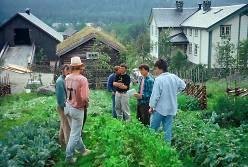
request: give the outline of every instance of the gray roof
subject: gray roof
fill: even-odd
[[[189,42],[187,38],[184,33],[180,33],[175,35],[174,35],[170,37],[170,42],[173,43],[188,43]]]
[[[180,27],[180,25],[183,21],[189,17],[199,9],[197,8],[184,8],[182,12],[179,11],[175,8],[153,8],[150,16],[150,20],[151,22],[151,18],[154,17],[156,25],[159,27]]]
[[[215,24],[229,16],[247,5],[246,4],[242,4],[240,5],[225,6],[215,7],[211,7],[211,10],[207,11],[208,12],[201,10],[198,11],[182,23],[181,25],[185,27],[193,27],[204,28],[208,29],[209,28]]]
[[[61,42],[63,41],[63,35],[56,31],[45,23],[32,14],[30,13],[31,14],[23,13],[18,13],[18,15],[19,15],[26,19],[41,29],[46,32],[51,36],[55,38],[57,40]]]

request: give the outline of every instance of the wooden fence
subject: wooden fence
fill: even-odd
[[[4,96],[10,94],[11,94],[11,88],[9,76],[7,73],[6,76],[0,76],[0,96]]]

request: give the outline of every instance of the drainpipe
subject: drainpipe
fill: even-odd
[[[212,31],[210,31],[209,34],[209,41],[208,46],[209,44],[208,51],[208,67],[209,71],[211,69],[211,65],[212,61],[211,63],[212,59],[211,61],[212,57]]]

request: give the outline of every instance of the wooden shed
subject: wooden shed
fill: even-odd
[[[114,66],[120,64],[121,60],[120,54],[125,48],[119,41],[109,34],[105,32],[98,28],[91,27],[87,27],[74,34],[62,42],[57,46],[57,54],[59,57],[59,65],[70,64],[71,57],[75,56],[79,56],[84,64],[86,65],[86,74],[90,84],[91,88],[97,87],[101,87],[106,84],[107,78],[112,71],[111,69]],[[103,55],[102,52],[110,58],[108,63],[111,68],[105,69],[99,69],[97,62]],[[100,80],[100,86],[98,85]]]
[[[0,53],[2,49],[2,56],[8,59],[11,55],[15,57],[12,59],[21,58],[18,60],[23,60],[23,63],[17,65],[25,66],[28,56],[29,52],[35,51],[32,56],[37,56],[43,49],[43,57],[44,63],[48,64],[54,64],[57,58],[56,53],[56,48],[57,44],[63,41],[63,35],[59,33],[31,13],[28,8],[25,12],[16,14],[0,26]],[[35,57],[31,60],[33,60],[37,57]],[[32,63],[34,62],[29,62]]]

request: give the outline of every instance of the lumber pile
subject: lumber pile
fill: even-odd
[[[243,97],[248,96],[248,89],[241,88],[237,88],[231,89],[232,88],[227,88],[227,91],[226,91],[228,95],[238,96]]]
[[[5,66],[0,66],[1,69],[4,70],[5,70],[21,74],[27,73],[31,73],[32,71],[25,67],[20,66],[11,64],[9,64]]]

